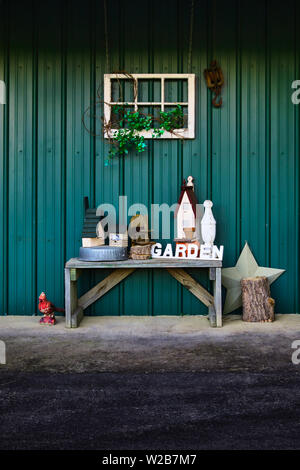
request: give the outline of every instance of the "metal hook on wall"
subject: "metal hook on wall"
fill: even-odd
[[[218,65],[216,60],[213,60],[211,63],[209,68],[204,70],[204,75],[206,82],[207,86],[214,94],[212,101],[212,105],[217,108],[222,107],[222,102],[221,91],[224,84],[224,78],[223,73],[220,66]]]

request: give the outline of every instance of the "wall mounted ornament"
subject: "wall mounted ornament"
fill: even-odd
[[[280,275],[282,275],[286,270],[258,266],[258,265],[247,243],[246,242],[244,247],[237,262],[235,267],[225,268],[222,269],[222,284],[227,290],[227,291],[224,309],[224,315],[231,312],[242,306],[241,280],[250,277],[265,276],[271,285]]]
[[[224,78],[222,70],[220,66],[218,65],[216,60],[213,60],[210,65],[210,67],[204,70],[204,76],[206,81],[207,87],[211,90],[214,95],[212,101],[212,105],[217,108],[222,107],[222,102],[221,91],[224,84]]]

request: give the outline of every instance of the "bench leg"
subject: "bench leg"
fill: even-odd
[[[221,274],[221,268],[216,268],[216,278],[214,282],[214,301],[216,316],[216,326],[218,327],[222,327],[222,295]]]
[[[71,327],[73,328],[77,328],[79,325],[84,315],[84,313],[83,309],[79,306],[75,311],[72,316],[71,321]]]
[[[211,327],[216,327],[216,315],[215,302],[215,298],[212,306],[211,304],[208,308],[208,317],[210,324]],[[209,277],[210,281],[214,281],[215,284],[216,276],[216,268],[209,268]]]
[[[65,319],[67,328],[73,328],[78,326],[83,315],[83,309],[78,307],[77,286],[77,280],[73,281],[71,280],[71,276],[70,269],[65,268]]]
[[[211,327],[216,327],[216,313],[215,306],[213,305],[209,307],[209,312],[208,317],[210,324]]]
[[[209,306],[209,319],[211,327],[222,327],[222,301],[221,272],[221,268],[210,268],[209,273],[210,280],[214,281],[213,282],[213,291],[214,301],[213,305]]]

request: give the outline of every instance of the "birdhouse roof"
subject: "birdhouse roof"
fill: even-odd
[[[185,194],[186,194],[188,198],[195,216],[196,218],[196,209],[198,202],[194,191],[192,186],[187,186],[185,180],[183,180],[183,183],[181,187],[181,191],[177,205],[175,212],[175,217],[176,217],[183,199],[184,195]]]

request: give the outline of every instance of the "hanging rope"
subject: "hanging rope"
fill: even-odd
[[[222,102],[221,91],[224,84],[224,78],[222,70],[216,60],[212,60],[209,67],[204,70],[204,76],[206,81],[207,87],[213,92],[212,103],[213,107],[218,108],[222,107]],[[212,26],[211,47],[211,51],[213,56],[216,48],[216,0],[213,0],[212,5]]]
[[[216,0],[213,0],[212,9],[212,54],[214,57],[214,54],[216,46]]]
[[[109,57],[108,38],[108,30],[107,11],[107,4],[106,0],[104,0],[104,21],[105,35],[105,39],[106,57],[106,72],[109,73],[110,71]]]
[[[194,0],[191,0],[190,20],[190,27],[189,42],[188,61],[188,72],[191,73],[192,69],[191,70],[192,64],[192,54],[193,38],[193,34],[194,16]]]

